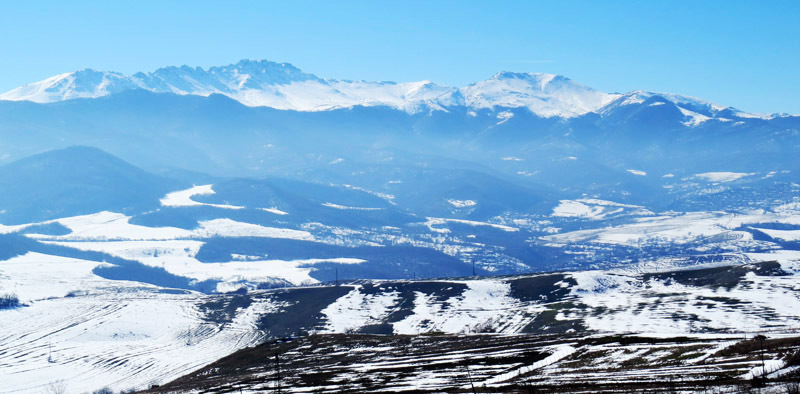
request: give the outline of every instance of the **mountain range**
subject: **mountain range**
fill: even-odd
[[[695,98],[638,91],[623,94],[601,92],[560,75],[541,73],[499,72],[489,79],[460,88],[444,86],[427,80],[403,83],[339,80],[322,78],[304,72],[290,64],[267,61],[243,60],[235,64],[205,69],[198,67],[165,67],[149,73],[140,72],[130,75],[86,69],[58,75],[14,89],[0,95],[0,100],[23,101],[47,103],[82,98],[97,98],[128,90],[139,89],[160,93],[207,96],[220,93],[248,106],[261,106],[279,109],[303,111],[320,111],[358,106],[385,106],[413,113],[424,111],[447,111],[455,107],[465,107],[471,109],[526,108],[538,116],[570,118],[592,112],[603,113],[618,107],[643,102],[656,94],[677,106],[689,124],[696,125],[711,119],[733,119],[737,117],[774,117],[744,113],[734,108],[717,105]]]
[[[0,349],[0,374],[19,392],[40,392],[63,378],[72,390],[147,388],[196,371],[163,390],[206,387],[213,391],[273,390],[271,369],[255,354],[281,354],[290,365],[340,364],[340,358],[291,357],[295,347],[318,346],[335,357],[344,342],[356,344],[371,361],[311,376],[305,372],[288,377],[295,390],[393,390],[469,391],[452,373],[459,365],[442,358],[491,350],[473,371],[486,390],[522,387],[540,374],[540,383],[560,388],[565,379],[600,379],[612,385],[630,363],[655,366],[660,377],[691,368],[696,379],[713,376],[735,384],[758,376],[754,341],[737,341],[767,328],[777,337],[798,328],[797,278],[800,264],[800,116],[751,114],[696,98],[648,92],[604,93],[552,74],[503,73],[459,89],[427,82],[399,83],[322,79],[283,63],[244,61],[212,69],[172,67],[132,75],[84,70],[57,76],[0,95]],[[774,339],[766,355],[776,374],[796,372],[795,340]],[[247,349],[268,339],[296,335],[300,340]],[[460,336],[478,332],[536,336],[482,336],[480,341]],[[538,342],[538,348],[506,351],[514,343]],[[408,357],[409,342],[430,350]],[[381,377],[399,373],[404,381],[390,383]],[[600,362],[607,372],[585,375]],[[363,335],[394,334],[377,341]],[[449,347],[448,355],[435,354],[440,345]]]

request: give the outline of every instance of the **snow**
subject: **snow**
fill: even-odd
[[[22,303],[26,303],[58,297],[63,297],[72,291],[81,290],[111,285],[108,281],[92,275],[92,269],[106,264],[96,262],[30,252],[2,262],[0,266],[0,288],[16,294]]]
[[[488,80],[476,83],[459,90],[468,106],[475,108],[512,108],[525,107],[535,114],[545,117],[573,117],[597,110],[615,98],[616,96],[598,91],[576,83],[566,78],[552,74],[530,73],[516,73],[505,72],[497,74]]]
[[[779,213],[772,213],[761,211],[753,211],[745,214],[721,212],[691,212],[679,214],[663,214],[659,216],[653,216],[636,218],[633,222],[610,227],[574,231],[540,237],[544,242],[549,242],[551,246],[565,245],[573,243],[588,242],[603,244],[617,244],[635,246],[642,242],[669,242],[679,244],[689,242],[700,237],[709,237],[723,234],[742,241],[752,241],[752,235],[744,231],[735,231],[739,227],[749,224],[772,222],[777,222],[795,225],[800,224],[800,216],[791,214]],[[585,214],[593,214],[597,211],[588,211],[570,202],[565,205],[564,212],[572,215]]]
[[[366,260],[351,258],[337,258],[285,260],[269,259],[259,256],[243,260],[232,257],[230,261],[214,262],[200,262],[194,257],[205,242],[190,240],[171,240],[169,241],[109,241],[95,242],[77,241],[67,242],[49,241],[45,242],[84,250],[102,252],[115,256],[140,262],[149,266],[164,268],[168,273],[200,281],[214,280],[232,284],[234,291],[246,283],[268,282],[274,279],[282,279],[294,285],[305,285],[319,282],[309,275],[313,269],[313,265],[321,263],[360,264]]]
[[[187,230],[171,227],[165,227],[153,228],[129,223],[130,217],[122,214],[106,211],[97,213],[53,220],[71,230],[69,234],[61,236],[49,237],[53,239],[70,240],[89,239],[100,240],[123,239],[139,239],[162,240],[173,239],[190,236],[191,232]]]
[[[765,326],[780,327],[791,327],[799,316],[800,300],[782,295],[798,290],[794,276],[757,276],[751,273],[744,278],[741,285],[731,288],[697,287],[685,286],[669,280],[650,280],[644,283],[632,273],[608,271],[588,271],[570,274],[578,283],[571,293],[580,297],[581,302],[593,308],[598,308],[608,311],[599,315],[586,315],[583,320],[585,325],[591,329],[609,332],[647,333],[653,335],[673,336],[710,330],[733,332],[761,332]],[[730,304],[720,300],[736,300]]]
[[[56,236],[33,234],[29,236],[43,242],[85,250],[103,252],[115,256],[137,261],[150,266],[163,268],[169,273],[200,281],[213,280],[222,282],[220,290],[230,287],[237,288],[248,283],[268,282],[277,278],[296,285],[318,282],[309,275],[315,264],[328,262],[344,264],[358,264],[365,260],[344,258],[283,260],[270,259],[265,256],[231,256],[231,261],[203,263],[194,258],[207,238],[220,237],[256,237],[279,238],[314,241],[313,235],[307,231],[263,226],[226,219],[217,219],[201,221],[196,229],[190,230],[168,227],[149,227],[129,224],[130,217],[112,212],[102,212],[95,214],[53,220],[71,229],[69,234]]]
[[[517,305],[517,301],[509,296],[510,284],[494,280],[473,280],[471,281],[454,281],[449,283],[462,283],[467,285],[467,290],[460,295],[440,301],[421,292],[415,292],[413,314],[393,324],[394,332],[398,334],[416,334],[422,332],[438,331],[455,333],[462,332],[468,333],[490,328],[496,332],[518,332],[524,325],[523,313],[529,312],[529,308],[522,308],[511,310],[510,306]]]
[[[399,299],[397,291],[391,292],[379,293],[378,295],[368,296],[361,292],[361,286],[356,286],[351,292],[341,297],[321,311],[327,321],[326,325],[323,331],[327,332],[342,333],[368,325],[380,323],[382,318],[388,315],[390,308],[396,305]]]
[[[275,207],[270,207],[272,208],[257,208],[257,209],[268,212],[278,215],[288,215],[288,213],[279,209]]]
[[[360,187],[347,184],[341,185],[352,190],[356,190],[364,192],[381,198],[393,205],[396,205],[393,200],[396,199],[394,195],[384,193],[376,192]]]
[[[485,381],[484,384],[494,384],[510,380],[524,374],[529,374],[536,370],[555,363],[563,359],[576,352],[574,347],[567,345],[554,347],[553,353],[545,358],[530,365],[523,366],[514,370],[498,375]]]
[[[306,231],[290,229],[269,227],[253,224],[240,222],[229,219],[214,219],[206,221],[199,221],[200,228],[196,229],[191,232],[191,237],[196,237],[207,238],[219,236],[224,237],[254,237],[281,238],[303,240],[314,240],[313,235]]]
[[[574,217],[591,218],[600,216],[604,210],[603,207],[591,207],[578,201],[565,200],[561,200],[558,206],[553,209],[553,216],[564,217]]]
[[[52,221],[63,225],[71,230],[70,234],[59,236],[49,236],[37,235],[36,238],[58,240],[165,240],[199,238],[207,238],[216,236],[233,237],[243,237],[243,236],[313,240],[313,235],[306,231],[290,229],[268,227],[226,219],[215,219],[198,222],[199,227],[193,230],[188,230],[171,227],[148,227],[129,223],[131,217],[117,213],[105,211],[94,214],[58,219]]]
[[[450,199],[446,201],[454,207],[458,208],[462,208],[477,206],[477,202],[473,200],[462,200]]]
[[[793,202],[788,203],[779,205],[772,208],[775,213],[782,215],[800,215],[800,201],[796,197]]]
[[[757,253],[752,252],[744,254],[752,261],[776,261],[780,263],[783,270],[796,273],[800,272],[800,251],[792,250],[774,250],[772,251]]]
[[[755,175],[755,173],[749,173],[727,172],[707,172],[705,173],[695,174],[695,176],[703,179],[709,182],[721,183],[734,181],[743,178],[743,177]]]
[[[773,372],[785,367],[786,363],[782,360],[764,360],[764,365],[759,365],[755,367],[751,368],[749,372],[739,377],[745,380],[751,380],[756,377],[760,377],[766,372],[767,376]]]
[[[44,103],[80,98],[95,98],[130,89],[143,89],[155,92],[207,96],[214,94],[222,94],[249,106],[264,106],[280,109],[304,111],[320,111],[357,106],[388,106],[413,113],[429,108],[438,109],[456,105],[463,105],[463,99],[457,89],[425,81],[403,83],[385,82],[347,81],[320,78],[300,71],[289,65],[281,65],[266,61],[257,62],[243,61],[236,64],[208,69],[167,67],[151,73],[138,73],[134,75],[86,70],[63,74],[21,87],[0,95],[0,100],[25,100]]]
[[[578,200],[560,200],[558,205],[553,210],[552,216],[588,219],[597,220],[606,218],[607,216],[619,214],[652,215],[652,212],[640,206],[627,204],[622,204],[614,202],[596,199],[580,199]]]
[[[772,238],[790,242],[795,241],[800,241],[800,230],[781,230],[765,229],[761,228],[753,227],[755,229],[766,234]]]
[[[198,305],[209,299],[196,293],[168,294],[153,286],[132,282],[104,280],[90,273],[100,263],[31,253],[0,263],[0,288],[14,288],[28,306],[0,312],[0,321],[4,322],[0,343],[4,383],[23,392],[42,392],[48,383],[64,378],[70,391],[90,392],[106,385],[116,390],[144,387],[168,381],[239,349],[259,342],[256,322],[263,313],[275,313],[285,307],[262,298],[238,312],[231,323],[220,325],[204,320]],[[560,309],[556,319],[580,318],[590,331],[618,333],[635,332],[653,337],[683,335],[708,338],[705,328],[739,333],[759,331],[766,327],[794,327],[799,317],[800,299],[785,296],[800,291],[796,276],[746,276],[740,285],[732,288],[694,287],[657,279],[643,281],[636,273],[621,271],[563,272],[577,283],[568,295],[587,308]],[[520,333],[537,315],[551,306],[571,304],[558,299],[555,303],[525,302],[511,297],[509,278],[437,281],[444,286],[466,286],[464,291],[443,299],[422,291],[414,293],[413,313],[392,324],[395,334],[428,332],[473,333],[486,329],[505,334]],[[323,325],[317,328],[324,332],[348,332],[368,324],[375,324],[397,309],[400,296],[396,290],[367,291],[359,284],[322,310]],[[203,241],[176,240],[168,242],[138,241],[78,242],[85,248],[144,259],[149,264],[159,264],[151,249],[155,247],[168,268],[188,261]],[[549,356],[532,364],[512,363],[481,380],[489,386],[505,382],[518,376],[547,370],[558,374],[558,363],[577,350],[568,340],[545,348]],[[658,347],[672,348],[675,344],[649,345],[650,353],[634,346],[608,348],[600,363],[620,363],[640,356],[652,359],[670,354],[657,353]],[[699,362],[742,336],[732,334],[699,351],[693,362]],[[351,367],[366,372],[380,365],[412,366],[420,360],[400,357],[378,363],[358,364]],[[465,358],[465,354],[444,354],[425,359],[429,363],[448,363]],[[768,372],[783,367],[776,360],[767,363]],[[248,260],[259,256],[247,256],[241,265],[266,263]],[[571,281],[564,279],[554,285],[569,289]],[[727,303],[718,299],[738,300],[747,307]],[[224,271],[229,263],[212,266],[214,271]],[[392,282],[375,282],[375,287],[392,286]],[[224,289],[236,289],[236,281],[229,281]],[[760,374],[760,365],[751,369],[750,376]],[[514,355],[519,349],[497,349]],[[696,317],[676,320],[676,314]],[[70,297],[64,296],[75,289],[82,291]]]
[[[648,106],[652,107],[662,106],[666,104],[665,100],[675,106],[685,118],[683,124],[688,127],[694,127],[712,119],[719,119],[724,121],[724,118],[719,117],[721,112],[726,111],[732,111],[738,118],[771,119],[775,116],[767,115],[746,113],[735,108],[723,106],[699,98],[666,93],[651,92],[639,90],[635,90],[621,95],[617,95],[605,106],[599,109],[595,112],[602,113],[606,113],[616,108],[633,105],[639,105],[652,98],[657,97],[664,100],[652,101]]]
[[[381,210],[384,208],[368,207],[358,207],[341,205],[328,202],[327,202],[320,204],[323,206],[336,209],[343,210],[348,210],[371,211],[376,211]]]
[[[131,80],[128,76],[113,72],[99,72],[88,69],[57,75],[39,82],[26,85],[0,95],[0,100],[6,100],[17,101],[24,100],[43,103],[81,98],[98,98],[122,90],[139,88],[137,83]]]
[[[245,207],[222,204],[199,203],[190,198],[196,195],[214,195],[213,185],[208,185],[195,186],[188,189],[170,193],[160,200],[161,206],[174,207],[199,206],[208,206],[226,209],[242,209]]]
[[[0,224],[0,234],[7,234],[16,232],[21,231],[28,227],[32,226],[32,224],[14,225],[6,225]]]
[[[446,111],[451,107],[466,106],[468,116],[477,117],[476,109],[525,108],[542,117],[575,117],[591,112],[605,113],[614,107],[639,104],[656,95],[674,103],[686,118],[684,124],[690,127],[699,125],[724,110],[733,111],[738,118],[773,119],[773,115],[751,114],[696,98],[670,94],[635,91],[624,94],[609,94],[582,85],[562,76],[552,74],[500,72],[489,79],[460,88],[444,86],[427,80],[401,83],[325,79],[303,72],[287,63],[243,60],[235,64],[207,69],[185,67],[166,67],[153,72],[130,75],[86,69],[58,75],[13,89],[0,95],[0,100],[23,101],[46,103],[82,98],[97,98],[132,89],[143,89],[151,92],[206,96],[219,93],[248,106],[262,106],[285,110],[308,111],[322,111],[359,106],[385,106],[412,113],[434,110]],[[511,112],[500,111],[498,125],[511,119]],[[649,104],[653,106],[665,105],[663,100]]]
[[[425,224],[429,229],[431,231],[441,233],[447,233],[451,231],[446,228],[439,228],[434,226],[444,225],[449,222],[474,226],[486,226],[509,232],[515,232],[520,230],[514,227],[491,223],[467,220],[458,219],[440,218],[428,217]]]
[[[171,380],[220,358],[240,348],[257,343],[259,335],[253,330],[244,331],[238,323],[218,329],[209,326],[197,312],[196,303],[203,301],[196,293],[167,294],[152,286],[134,282],[105,280],[92,274],[90,270],[103,263],[31,253],[0,262],[0,287],[13,289],[27,306],[0,311],[3,330],[0,339],[3,392],[46,392],[51,383],[63,381],[67,392],[91,392],[102,387],[109,387],[115,390],[139,389]]]
[[[692,127],[700,125],[702,123],[707,121],[711,119],[710,117],[706,116],[679,106],[678,108],[683,115],[689,118],[688,120],[684,121],[684,125]]]

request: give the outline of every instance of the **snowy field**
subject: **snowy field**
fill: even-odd
[[[119,390],[162,384],[275,334],[275,322],[292,322],[280,332],[420,334],[631,333],[661,337],[722,335],[750,335],[766,330],[779,336],[800,329],[800,299],[790,295],[799,293],[800,251],[771,247],[751,248],[765,243],[754,239],[754,230],[774,240],[793,242],[800,240],[800,203],[782,204],[771,209],[740,212],[651,212],[642,206],[587,198],[561,201],[547,217],[479,220],[427,217],[414,227],[416,234],[405,234],[403,228],[351,229],[307,222],[293,228],[249,223],[222,217],[200,220],[195,228],[151,227],[131,223],[131,216],[108,211],[23,225],[0,226],[0,235],[30,229],[26,236],[43,244],[127,259],[195,282],[216,281],[218,293],[233,292],[247,284],[278,281],[304,289],[253,291],[247,294],[211,295],[186,290],[168,289],[132,281],[104,279],[94,273],[98,267],[111,267],[110,263],[31,252],[0,262],[0,293],[14,293],[23,306],[0,311],[0,372],[5,377],[1,392],[36,393],[61,384],[70,392],[88,392],[107,386]],[[522,265],[518,260],[483,261],[493,247],[480,238],[484,233],[528,237],[530,242],[569,254],[579,248],[618,246],[633,248],[648,244],[681,245],[706,240],[723,243],[736,262],[753,263],[776,261],[770,265],[749,264],[717,274],[728,281],[718,283],[703,274],[678,274],[672,279],[656,272],[675,268],[668,258],[644,261],[623,269],[556,273],[550,275],[422,281],[365,281],[338,287],[322,287],[310,274],[316,265],[330,263],[358,266],[367,260],[347,257],[276,259],[264,255],[232,254],[223,261],[201,262],[196,256],[209,239],[245,237],[286,240],[333,245],[371,245],[404,244],[432,248],[453,256],[468,257],[490,272],[502,263]],[[214,194],[212,184],[168,194],[160,202],[167,209],[205,205],[227,212],[258,208],[282,218],[293,214],[274,207],[246,207],[196,202],[193,196]],[[503,377],[524,375],[571,357],[575,347],[569,343],[550,348],[541,360],[489,371],[500,380],[486,380],[486,385],[503,384]],[[345,212],[383,209],[323,202],[323,207]],[[446,201],[453,209],[472,209],[481,203],[472,200],[452,199]],[[62,225],[67,231],[52,235],[36,233],[37,225]],[[420,389],[442,377],[418,377]],[[563,231],[558,227],[564,224],[590,227]],[[609,363],[631,355],[605,356]],[[706,268],[718,269],[720,261]]]
[[[112,281],[97,277],[90,271],[99,263],[32,253],[3,262],[0,271],[0,287],[13,290],[25,306],[0,312],[3,330],[0,336],[0,370],[3,376],[2,392],[17,393],[44,393],[51,385],[64,387],[69,392],[89,392],[106,386],[118,390],[144,387],[171,379],[215,360],[235,350],[255,343],[260,339],[251,322],[244,317],[224,327],[207,323],[198,309],[201,294],[178,291],[170,291],[134,282]]]
[[[737,266],[734,276],[728,273],[697,274],[686,282],[666,276],[647,276],[637,272],[613,271],[593,271],[507,278],[448,281],[382,281],[344,286],[338,294],[297,327],[316,333],[355,333],[366,327],[388,326],[394,334],[445,333],[528,333],[555,332],[635,333],[659,337],[724,335],[743,336],[768,330],[775,333],[792,332],[800,327],[800,300],[786,295],[799,293],[797,256],[788,256],[783,264]],[[296,318],[291,305],[325,299],[329,287],[312,287],[300,292],[278,290],[257,292],[244,296],[210,296],[188,291],[164,289],[134,282],[105,280],[94,275],[91,270],[102,263],[31,253],[2,262],[0,287],[16,292],[24,306],[0,311],[3,333],[0,337],[0,369],[10,384],[4,392],[39,392],[58,380],[72,391],[90,391],[106,386],[116,389],[141,388],[165,382],[203,366],[234,351],[259,342],[269,333],[260,328],[266,323]],[[714,276],[733,277],[729,283],[704,285],[702,281]],[[567,347],[552,350],[557,359],[570,355]],[[246,301],[231,309],[218,300],[235,300]],[[535,364],[517,367],[521,373],[541,367]]]

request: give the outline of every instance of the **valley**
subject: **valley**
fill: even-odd
[[[797,159],[800,117],[786,114],[760,115],[686,96],[640,91],[607,94],[558,75],[502,72],[459,89],[425,82],[367,82],[320,78],[285,63],[246,61],[214,68],[171,67],[130,75],[81,69],[0,94],[0,368],[4,392],[93,392],[99,389],[169,391],[286,391],[496,391],[589,392],[737,390],[755,385],[766,368],[774,391],[796,382],[798,329],[800,322],[800,163]],[[756,335],[767,335],[764,352],[754,350]],[[285,368],[278,380],[274,355]]]

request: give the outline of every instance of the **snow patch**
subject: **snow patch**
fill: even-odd
[[[441,233],[448,233],[451,231],[446,228],[439,228],[434,226],[444,225],[449,222],[474,226],[486,226],[502,230],[508,232],[515,232],[520,230],[514,227],[491,223],[458,219],[439,218],[427,217],[427,220],[425,224],[431,231]]]
[[[190,198],[196,195],[211,195],[215,194],[211,184],[206,185],[196,186],[188,189],[170,193],[160,200],[161,206],[174,207],[201,206],[208,206],[226,209],[242,209],[245,207],[222,204],[215,204],[196,202]]]
[[[747,176],[755,175],[755,173],[749,173],[727,172],[707,172],[705,173],[695,174],[695,176],[703,179],[709,182],[720,183],[729,182],[737,180]]]
[[[288,213],[279,209],[276,207],[272,207],[270,208],[257,208],[260,210],[272,213],[278,215],[288,215]]]
[[[446,201],[454,207],[458,208],[462,208],[476,206],[477,202],[473,200],[462,200],[450,199]]]
[[[348,210],[371,211],[376,211],[383,210],[383,208],[365,207],[358,207],[341,205],[328,202],[327,202],[320,204],[323,206],[336,209],[343,210]]]

